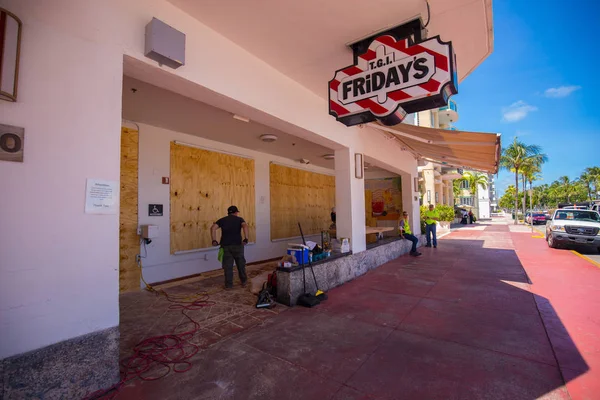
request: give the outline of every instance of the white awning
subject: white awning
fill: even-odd
[[[500,134],[427,128],[406,124],[399,124],[391,127],[376,123],[370,123],[369,126],[391,134],[418,158],[448,166],[480,171],[494,174],[498,172],[501,149]]]

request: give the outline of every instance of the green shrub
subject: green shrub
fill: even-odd
[[[453,221],[455,217],[454,208],[450,206],[444,205],[439,205],[435,207],[438,211],[440,216],[440,220],[442,221],[451,222]]]
[[[428,210],[428,206],[424,205],[421,205],[420,208],[420,218],[421,232],[424,234],[426,230],[426,226],[425,222],[424,217],[425,212]]]
[[[438,211],[440,217],[440,221],[452,222],[455,218],[455,214],[453,206],[442,205],[438,205],[434,208]],[[422,225],[424,228],[424,217],[425,213],[428,209],[428,206],[422,205],[420,208],[420,213]]]

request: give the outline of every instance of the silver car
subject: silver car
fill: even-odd
[[[596,247],[600,252],[600,214],[592,210],[584,210],[572,208],[563,208],[555,211],[551,221],[548,221],[546,228],[546,239],[548,246],[552,248],[572,246],[579,246]]]

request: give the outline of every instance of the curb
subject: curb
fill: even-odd
[[[600,263],[599,263],[594,260],[574,250],[570,250],[572,253],[581,258],[589,262],[598,268],[600,268]]]

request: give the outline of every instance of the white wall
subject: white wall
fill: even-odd
[[[255,160],[256,237],[256,243],[248,245],[245,250],[246,260],[251,262],[284,256],[289,243],[302,243],[300,238],[271,242],[270,233],[270,184],[269,163],[275,162],[297,168],[334,176],[334,171],[311,165],[302,165],[295,161],[226,144],[145,124],[139,124],[139,220],[141,225],[148,224],[158,225],[160,235],[147,246],[147,258],[143,260],[144,276],[148,282],[159,282],[221,268],[217,258],[217,251],[213,250],[174,255],[170,254],[170,227],[169,216],[170,186],[162,184],[161,177],[170,175],[170,142],[175,140],[203,147],[210,150],[227,152],[249,157]],[[156,203],[164,205],[162,217],[148,217],[148,204]],[[245,210],[241,209],[240,214],[243,218]],[[330,221],[326,220],[323,225],[328,226]],[[223,216],[215,215],[215,220]]]
[[[477,189],[478,203],[478,219],[486,219],[490,218],[490,212],[491,214],[490,205],[489,192],[487,188],[485,189],[479,184]]]
[[[25,127],[24,163],[0,162],[0,359],[94,331],[118,325],[118,271],[119,267],[118,236],[119,224],[118,215],[90,215],[84,213],[86,177],[119,181],[119,155],[121,109],[122,51],[107,44],[92,44],[84,38],[68,34],[64,30],[36,19],[15,0],[2,5],[17,13],[24,23],[21,50],[18,103],[0,102],[1,123]]]
[[[420,227],[420,214],[419,199],[420,193],[414,189],[414,179],[419,177],[415,168],[414,174],[402,174],[402,189],[403,211],[407,211],[409,214],[413,233],[417,235],[421,234]]]
[[[352,149],[335,150],[336,219],[336,235],[338,239],[345,238],[350,239],[350,244],[351,250],[355,253],[364,251],[366,247],[365,200],[364,177],[361,179],[355,177],[356,173],[355,168],[355,151]]]

